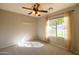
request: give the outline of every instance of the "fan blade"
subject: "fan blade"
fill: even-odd
[[[44,10],[38,10],[39,12],[43,12],[48,13],[48,11]]]
[[[31,12],[27,14],[32,14],[32,12]]]
[[[25,7],[22,7],[22,8],[30,10],[34,10],[33,9]]]

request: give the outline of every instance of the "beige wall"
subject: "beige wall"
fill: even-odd
[[[72,40],[74,51],[75,49],[75,52],[79,54],[79,4],[78,6],[75,10],[72,15],[73,16],[72,21],[73,19],[73,25],[72,23],[73,29],[73,42]]]
[[[36,37],[37,33],[36,35],[36,19],[35,19],[32,17],[19,14],[11,12],[0,10],[0,47],[4,47],[8,45],[13,44],[22,39],[25,37],[26,40],[31,39],[36,39],[37,35]]]
[[[37,20],[37,28],[38,38],[42,40],[45,40],[45,32],[46,20],[45,18],[41,18]]]
[[[73,32],[72,43],[72,48],[71,48],[73,52],[78,52],[79,54],[78,50],[79,52],[79,32],[78,34],[79,30],[79,5],[75,6],[62,10],[55,13],[56,15],[56,13],[60,13],[65,11],[72,10],[72,9],[75,10],[72,14],[72,18],[73,16],[71,23],[72,21],[72,28]],[[38,37],[42,40],[46,39],[45,38],[45,25],[46,27],[45,23],[46,19],[44,18],[39,18],[38,21]],[[50,43],[53,44],[59,45],[61,47],[65,47],[66,45],[66,40],[60,39],[59,38],[57,39],[53,37],[50,37]],[[50,16],[52,16],[51,14]]]

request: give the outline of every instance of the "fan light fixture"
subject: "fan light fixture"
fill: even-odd
[[[40,12],[36,12],[38,13],[36,15],[34,10],[32,13],[32,15],[36,16],[40,16]]]
[[[31,10],[33,11],[27,14],[31,14],[35,16],[40,16],[40,12],[47,13],[49,12],[46,10],[41,10],[39,9],[40,5],[39,3],[35,3],[32,8],[22,7],[22,8],[30,10]]]

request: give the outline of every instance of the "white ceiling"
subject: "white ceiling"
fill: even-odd
[[[25,15],[29,15],[27,14],[32,10],[28,10],[21,8],[24,6],[30,8],[33,6],[33,3],[0,3],[0,9],[2,9],[14,12],[20,13]],[[70,7],[74,5],[76,5],[76,3],[40,3],[40,9],[47,10],[51,7],[53,7],[53,11],[51,13],[64,9]],[[41,13],[41,16],[47,14],[45,13]],[[31,14],[31,16],[32,16],[32,15]]]

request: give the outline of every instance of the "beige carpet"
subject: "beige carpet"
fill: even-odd
[[[72,55],[72,53],[61,48],[59,48],[55,46],[45,43],[41,42],[41,43],[45,45],[41,47],[20,47],[15,45],[15,46],[10,47],[2,49],[0,49],[0,55]]]

